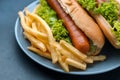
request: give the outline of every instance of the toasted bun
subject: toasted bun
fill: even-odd
[[[89,53],[89,55],[97,55],[101,50],[104,44],[104,37],[100,29],[93,19],[89,16],[87,12],[75,1],[77,0],[58,0],[60,4],[66,13],[69,14],[75,23],[86,35],[89,39],[93,41],[93,43],[96,47],[96,49],[94,53]]]
[[[112,27],[111,26],[107,21],[102,15],[96,15],[92,13],[90,13],[94,18],[99,25],[106,37],[109,41],[115,48],[120,49],[120,45],[117,45],[117,41],[115,36],[112,32],[111,29]]]

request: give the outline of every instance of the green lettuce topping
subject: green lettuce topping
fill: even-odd
[[[38,10],[37,9],[37,14],[47,22],[47,23],[50,27],[52,31],[53,35],[57,42],[58,41],[59,43],[60,40],[64,40],[70,43],[71,43],[71,42],[68,32],[64,27],[63,25],[63,21],[62,20],[57,18],[56,12],[52,9],[50,8],[46,1],[47,0],[40,0],[40,6]]]
[[[79,4],[80,3],[82,6],[82,7],[89,11],[91,10],[95,10],[94,9],[96,6],[96,0],[77,0]]]
[[[119,21],[115,21],[114,24],[113,29],[112,27],[112,32],[113,32],[115,36],[116,34],[117,41],[117,45],[120,45],[120,22]]]
[[[94,53],[95,52],[97,47],[93,44],[92,40],[89,40],[90,46],[90,51],[88,51],[92,53],[93,52]]]
[[[101,4],[97,6],[99,7],[95,9],[95,12],[101,14],[103,17],[104,15],[104,17],[111,25],[112,27],[114,25],[114,21],[118,20],[118,14],[119,10],[116,2],[112,0],[109,1],[111,2],[107,2],[101,3]]]

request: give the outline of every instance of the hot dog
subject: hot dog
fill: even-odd
[[[119,0],[88,0],[90,1],[86,0],[87,1],[79,0],[75,0],[78,1],[79,5],[80,5],[90,13],[90,14],[96,21],[103,32],[105,36],[114,48],[119,49],[120,49],[120,16],[119,18],[120,14],[119,16],[120,12],[120,8],[119,4],[120,6],[119,2],[120,2]]]
[[[63,20],[64,25],[68,31],[69,33],[69,35],[71,39],[74,46],[79,50],[84,53],[87,53],[88,52],[90,48],[88,47],[90,47],[89,42],[87,38],[83,32],[78,28],[72,20],[69,15],[67,15],[61,7],[57,0],[47,0],[48,4],[55,10],[59,18]]]
[[[97,55],[101,50],[104,44],[104,37],[100,29],[96,23],[95,22],[83,8],[74,0],[41,0],[41,4],[48,4],[48,6],[52,8],[56,13],[59,18],[63,21],[63,24],[68,31],[70,37],[72,41],[73,46],[74,46],[82,52],[87,54],[90,55]],[[39,13],[38,14],[40,17]]]

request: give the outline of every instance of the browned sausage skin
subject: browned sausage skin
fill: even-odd
[[[55,10],[59,18],[63,20],[64,25],[68,31],[69,33],[69,35],[71,39],[74,46],[79,50],[84,53],[87,53],[90,49],[89,41],[88,40],[84,33],[77,27],[69,15],[65,13],[63,9],[62,9],[60,5],[57,1],[58,0],[46,0],[51,7],[52,8]]]

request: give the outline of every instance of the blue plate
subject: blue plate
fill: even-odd
[[[101,54],[105,54],[107,57],[107,59],[105,61],[101,62],[97,62],[91,65],[88,65],[88,66],[87,70],[83,71],[78,70],[72,71],[71,71],[68,73],[66,74],[81,75],[87,75],[98,74],[110,71],[111,70],[115,69],[119,67],[120,67],[120,50],[115,49],[109,44],[110,43],[106,41],[105,45],[102,51],[101,50]],[[18,43],[20,47],[24,52],[27,55],[33,60],[39,64],[45,67],[58,72],[65,73],[57,64],[51,64],[53,63],[49,60],[43,57],[39,56],[36,54],[28,50],[27,47],[30,45],[28,41],[24,38],[23,33],[22,27],[21,27],[19,18],[17,18],[15,26],[15,36]],[[28,10],[31,11],[33,10],[35,6],[40,2],[38,1],[36,1],[27,6]]]

